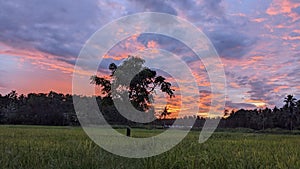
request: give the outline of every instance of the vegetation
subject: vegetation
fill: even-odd
[[[245,110],[241,109],[236,112],[232,112],[228,117],[221,122],[220,127],[228,127],[232,128],[239,127],[250,128],[258,130],[263,130],[269,128],[280,128],[292,130],[295,129],[300,129],[300,100],[297,101],[292,95],[288,95],[284,101],[285,105],[279,109],[276,106],[272,109],[267,108],[263,109]]]
[[[62,126],[66,125],[73,126],[79,125],[73,106],[72,96],[72,95],[66,94],[66,95],[54,92],[49,92],[48,94],[40,93],[39,94],[31,93],[26,96],[24,95],[19,95],[13,90],[12,92],[4,96],[0,96],[0,124],[10,124],[51,125]],[[228,113],[228,110],[223,113],[227,116],[220,119],[219,128],[249,128],[257,130],[264,130],[270,128],[277,128],[293,130],[300,129],[300,100],[296,100],[291,94],[285,98],[284,103],[286,104],[281,108],[274,107],[273,109],[268,108],[262,109],[246,110],[242,109],[235,112]],[[175,119],[165,118],[165,114],[167,117],[169,113],[166,107],[162,112],[158,112],[161,117],[148,124],[140,124],[132,122],[128,122],[128,120],[121,115],[119,113],[113,105],[112,100],[107,97],[99,97],[96,98],[100,109],[106,119],[110,124],[117,125],[127,125],[131,123],[131,126],[167,126],[172,125]],[[180,119],[183,125],[185,120],[195,120],[194,128],[201,128],[205,122],[205,118],[197,116],[185,117]],[[81,97],[79,96],[73,96],[74,97]]]
[[[160,87],[161,92],[164,92],[170,96],[170,98],[174,97],[173,89],[171,89],[171,83],[167,82],[165,78],[161,76],[157,76],[157,72],[148,68],[142,65],[146,62],[142,59],[137,57],[130,56],[118,67],[116,64],[112,63],[108,66],[111,71],[111,78],[99,77],[95,75],[91,77],[91,83],[101,86],[102,94],[106,97],[110,99],[119,99],[124,100],[128,98],[133,106],[137,109],[141,111],[148,111],[152,107],[154,88]],[[114,87],[116,92],[112,94],[112,87]],[[133,74],[134,78],[130,78]]]
[[[57,93],[52,91],[47,94],[41,93],[37,94],[31,93],[26,96],[22,94],[19,96],[14,90],[8,94],[4,96],[0,96],[0,124],[26,124],[49,125],[79,125],[73,106],[72,95],[66,94]]]
[[[226,169],[243,168],[268,168],[285,169],[287,168],[296,169],[300,168],[300,158],[299,135],[283,135],[261,134],[235,132],[217,132],[206,142],[202,144],[198,143],[199,132],[193,131],[178,145],[169,151],[157,156],[143,159],[130,159],[114,155],[102,149],[90,140],[79,127],[64,127],[20,126],[0,126],[0,164],[1,168],[11,169],[16,168],[31,168],[46,169],[50,168],[63,169],[85,169],[100,168],[111,169],[116,168],[120,169],[124,168],[128,169],[132,168],[155,169],[155,168],[166,169],[222,168]],[[148,130],[134,129],[132,132],[134,137],[148,137],[162,131],[160,130]],[[118,129],[119,132],[125,133],[125,129]]]

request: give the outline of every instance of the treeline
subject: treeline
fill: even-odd
[[[0,124],[11,124],[34,125],[52,125],[63,126],[70,125],[75,126],[80,125],[73,106],[73,97],[78,97],[85,98],[83,97],[74,95],[57,93],[52,91],[46,94],[44,93],[31,93],[27,95],[18,95],[15,90],[4,96],[0,95]],[[297,101],[291,94],[284,99],[284,105],[281,109],[276,107],[272,109],[268,108],[263,109],[247,110],[241,109],[230,113],[225,109],[224,116],[220,119],[219,128],[239,128],[237,127],[249,128],[257,130],[263,130],[269,128],[296,129],[300,129],[300,100]],[[176,119],[158,119],[148,124],[139,124],[128,120],[119,113],[113,105],[112,99],[108,97],[96,97],[99,108],[108,123],[115,125],[120,125],[141,126],[145,125],[158,127],[161,126],[171,126]],[[185,117],[179,120],[180,124],[185,125],[190,120],[195,120],[194,127],[202,127],[205,122],[205,118],[197,116]]]
[[[67,95],[57,93],[52,91],[47,94],[41,93],[31,93],[26,96],[22,94],[18,96],[17,91],[13,91],[8,94],[4,96],[0,96],[0,124],[13,124],[36,125],[79,125],[77,117],[73,107],[72,99],[72,95],[66,94]]]
[[[256,129],[258,130],[261,129],[263,130],[267,128],[279,128],[292,130],[295,129],[300,129],[300,100],[297,100],[293,95],[289,95],[283,100],[284,106],[281,108],[274,107],[273,109],[267,108],[263,109],[245,110],[241,109],[228,115],[228,114],[225,110],[224,116],[229,115],[226,119],[222,120],[220,124],[221,127],[225,127],[233,128],[240,127]]]

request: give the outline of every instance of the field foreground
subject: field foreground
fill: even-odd
[[[140,159],[134,159],[126,158],[114,155],[104,150],[91,141],[81,128],[77,127],[64,127],[20,126],[0,126],[0,164],[1,168],[6,169],[14,168],[19,169],[35,168],[42,169],[57,168],[66,169],[82,169],[86,168],[97,169],[103,168],[107,169],[114,168],[118,169],[125,168],[166,169],[221,168],[271,168],[269,169],[281,168],[300,169],[300,135],[259,134],[251,133],[216,132],[208,141],[202,144],[198,144],[199,131],[193,131],[178,145],[169,151],[155,157]],[[161,130],[151,130],[133,129],[132,133],[134,137],[147,137],[162,132]],[[125,129],[118,129],[118,132],[125,133]]]

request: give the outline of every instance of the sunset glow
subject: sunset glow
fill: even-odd
[[[72,93],[72,77],[77,58],[86,41],[98,30],[110,22],[123,16],[143,12],[160,12],[178,16],[192,23],[204,32],[217,50],[223,64],[214,66],[224,66],[227,84],[226,108],[233,109],[245,108],[245,109],[283,106],[282,98],[289,94],[293,94],[296,98],[300,98],[300,2],[291,0],[243,1],[228,0],[218,1],[157,1],[157,3],[150,3],[146,1],[99,1],[95,0],[75,2],[68,0],[63,2],[51,1],[37,5],[30,0],[26,1],[0,1],[0,94],[4,95],[14,90],[21,94],[55,91],[63,93]],[[99,75],[109,75],[107,68],[112,61],[120,65],[124,59],[136,52],[151,48],[153,53],[159,53],[158,49],[162,49],[175,54],[189,66],[198,86],[200,98],[188,98],[191,100],[182,100],[178,91],[183,90],[189,91],[188,87],[179,90],[175,84],[177,97],[167,101],[170,111],[174,112],[171,117],[176,117],[182,103],[187,105],[192,99],[199,100],[199,105],[189,105],[190,107],[199,106],[198,115],[206,116],[209,111],[212,97],[209,78],[204,65],[200,60],[195,59],[195,54],[186,46],[180,42],[166,36],[151,34],[140,34],[129,37],[120,42],[104,55],[98,70]],[[76,73],[86,77],[93,75],[94,71],[81,71]],[[122,28],[116,34],[126,32]],[[156,105],[161,110],[165,105]],[[174,79],[170,78],[171,83],[177,83]]]

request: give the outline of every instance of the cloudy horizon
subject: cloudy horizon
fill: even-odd
[[[300,11],[300,2],[293,0],[264,0],[242,1],[231,0],[195,1],[175,1],[171,0],[165,1],[156,0],[150,1],[128,0],[119,1],[81,0],[76,2],[69,0],[60,1],[56,0],[48,0],[44,1],[32,0],[24,1],[18,0],[0,2],[0,78],[0,93],[3,95],[15,89],[18,93],[47,92],[51,90],[64,93],[72,93],[72,75],[75,63],[80,51],[86,42],[98,29],[120,17],[141,12],[160,12],[178,16],[185,19],[195,25],[205,33],[216,49],[223,63],[227,82],[227,98],[226,107],[237,109],[242,108],[248,108],[282,106],[284,97],[289,94],[293,94],[298,100],[300,96]],[[105,56],[100,69],[104,70],[111,61],[119,63],[128,55],[137,50],[152,48],[161,48],[175,53],[183,58],[195,72],[198,82],[201,100],[200,107],[208,107],[211,98],[209,84],[202,62],[194,60],[194,54],[185,47],[170,38],[158,35],[141,34],[129,38],[117,45]]]

